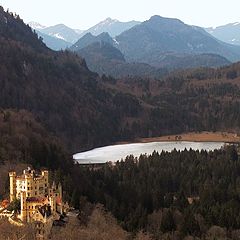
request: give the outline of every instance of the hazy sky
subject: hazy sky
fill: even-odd
[[[63,23],[71,27],[82,29],[86,29],[91,26],[108,17],[121,20],[121,21],[138,20],[143,21],[148,19],[153,15],[160,15],[164,17],[169,17],[178,18],[188,24],[201,26],[203,27],[223,25],[227,23],[240,21],[240,13],[239,15],[240,4],[240,0],[0,0],[1,5],[6,9],[9,8],[10,11],[18,13],[25,22],[35,21],[47,26],[59,23]]]

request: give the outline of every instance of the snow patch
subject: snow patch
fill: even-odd
[[[65,38],[58,33],[54,33],[56,34],[53,34],[53,36],[59,39],[65,40],[66,42]]]
[[[28,25],[33,29],[43,29],[47,27],[45,26],[44,26],[37,22],[31,21],[33,22],[29,22]]]
[[[233,26],[235,26],[240,25],[240,23],[239,22],[235,22],[234,24],[233,22]]]
[[[119,43],[114,37],[113,41],[118,45],[119,45]]]

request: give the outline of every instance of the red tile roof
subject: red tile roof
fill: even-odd
[[[39,197],[29,197],[25,200],[28,202],[32,202],[43,203],[47,200],[47,198]]]

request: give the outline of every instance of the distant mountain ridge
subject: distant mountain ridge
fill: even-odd
[[[96,72],[101,75],[105,74],[106,75],[110,75],[117,78],[131,76],[160,77],[168,71],[165,69],[161,69],[159,70],[147,64],[141,63],[128,63],[126,62],[123,54],[115,47],[111,43],[102,41],[97,41],[99,42],[94,42],[80,49],[76,53],[85,59],[88,66],[90,70]]]
[[[219,41],[214,38],[202,29],[194,26],[190,26],[177,19],[173,19],[157,16],[153,16],[148,20],[124,32],[115,38],[118,43],[118,47],[124,55],[127,61],[141,61],[157,67],[159,62],[166,53],[187,54],[199,54],[208,53],[221,55],[231,61],[238,61],[240,58],[240,47],[236,47]]]
[[[107,33],[103,33],[99,35],[95,36],[90,33],[86,34],[75,43],[70,49],[86,59],[87,64],[91,70],[101,74],[109,74],[115,77],[119,77],[129,75],[145,75],[156,76],[160,73],[158,69],[170,70],[191,68],[200,67],[217,67],[227,65],[231,63],[224,55],[233,57],[235,52],[230,50],[232,46],[220,42],[214,38],[202,28],[195,26],[190,26],[177,19],[171,19],[158,16],[153,16],[150,20],[137,25],[114,38]],[[124,60],[116,60],[115,55],[112,55],[113,52],[124,56]],[[105,57],[109,55],[112,59]],[[222,51],[222,55],[217,53]]]
[[[46,26],[42,25],[41,24],[37,22],[32,21],[27,24],[33,29],[37,30],[46,28]]]
[[[220,26],[213,28],[214,27],[206,28],[205,29],[206,31],[213,36],[218,39],[227,43],[235,45],[240,45],[240,23],[238,22],[234,22],[236,23],[225,24],[227,25]]]
[[[90,33],[95,36],[100,34],[106,32],[113,37],[134,26],[141,22],[136,21],[122,22],[109,18],[107,18],[94,26],[86,30],[73,29],[63,24],[58,24],[53,26],[47,27],[39,23],[33,21],[28,23],[29,26],[40,33],[42,33],[38,35],[42,37],[44,41],[50,49],[57,50],[64,49],[68,47],[76,42],[87,33]],[[54,39],[51,38],[59,39],[63,41],[56,41],[54,44]]]
[[[145,63],[135,62],[126,62],[123,54],[115,47],[109,43],[102,41],[94,42],[76,51],[76,53],[85,59],[88,66],[90,70],[96,72],[101,75],[103,74],[110,75],[114,77],[119,78],[129,76],[138,76],[159,77],[165,74],[170,70],[180,69],[184,69],[200,67],[217,67],[227,65],[232,63],[223,57],[215,54],[182,55],[170,54],[166,55],[159,63],[159,68],[150,65]]]
[[[95,36],[90,33],[87,33],[82,37],[74,44],[70,47],[70,50],[75,51],[77,51],[93,43],[99,42],[103,42],[108,43],[112,45],[114,45],[114,41],[111,37],[107,32],[104,32],[100,34],[96,36]]]
[[[38,36],[42,38],[44,43],[51,49],[56,51],[60,50],[64,50],[72,45],[70,42],[66,42],[65,40],[50,36],[39,31],[40,30],[35,30],[38,35]]]
[[[59,39],[61,39],[67,42],[74,43],[79,39],[79,35],[76,31],[69,27],[63,24],[59,24],[54,26],[44,28],[40,30],[43,33]]]
[[[131,28],[141,23],[142,22],[136,21],[122,22],[118,20],[109,18],[106,19],[102,21],[90,28],[83,32],[80,36],[81,37],[85,35],[87,33],[91,33],[91,34],[96,36],[104,32],[108,32],[111,37],[114,37]]]

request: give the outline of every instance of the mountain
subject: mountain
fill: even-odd
[[[62,51],[56,52],[47,48],[30,27],[25,25],[23,21],[17,16],[4,12],[3,8],[0,8],[0,53],[1,57],[0,74],[0,109],[8,109],[25,110],[32,113],[37,120],[44,126],[49,133],[54,135],[61,139],[71,152],[116,141],[127,136],[128,132],[124,130],[125,119],[135,118],[140,112],[141,106],[138,99],[133,96],[109,89],[104,82],[99,76],[88,69],[84,60],[69,51]]]
[[[227,43],[236,45],[240,45],[240,23],[238,22],[234,22],[236,23],[232,23],[214,28],[212,27],[204,29],[213,36],[218,39],[222,41]]]
[[[42,38],[44,43],[50,48],[54,50],[63,50],[69,47],[77,40],[78,40],[79,36],[83,31],[78,29],[74,29],[74,30],[62,24],[57,25],[49,27],[44,26],[39,23],[33,21],[28,23],[29,26],[34,30],[35,30],[38,35],[38,36]]]
[[[162,68],[167,68],[168,70],[181,69],[186,69],[204,67],[214,67],[212,68],[228,65],[232,63],[225,58],[219,55],[215,54],[209,54],[205,53],[203,54],[165,54],[161,61],[159,61],[158,66]]]
[[[28,24],[32,29],[39,30],[46,28],[46,26],[44,26],[37,22],[32,21],[28,23]]]
[[[54,37],[48,35],[41,32],[37,30],[35,30],[39,37],[41,37],[44,43],[51,49],[56,51],[61,50],[63,50],[71,46],[72,44],[61,39]]]
[[[222,66],[230,64],[230,61],[223,57],[219,55],[215,54],[179,54],[167,52],[168,53],[162,53],[161,57],[154,60],[158,63],[155,66],[150,62],[152,65],[142,62],[144,60],[139,59],[139,62],[135,61],[126,61],[124,56],[122,52],[118,49],[119,45],[117,41],[110,37],[109,33],[103,33],[97,36],[94,36],[90,33],[85,34],[81,39],[68,49],[75,52],[79,55],[85,59],[88,66],[92,71],[96,72],[101,75],[104,74],[119,78],[119,77],[134,76],[153,76],[151,77],[161,76],[169,70],[189,68],[202,67],[215,67]]]
[[[104,33],[108,33],[113,37],[134,26],[140,23],[136,21],[125,22],[121,22],[117,20],[114,20],[108,17],[107,19],[99,23],[85,31],[83,30],[70,28],[63,24],[59,24],[54,26],[47,27],[40,24],[36,22],[29,22],[28,25],[33,29],[37,31],[38,35],[42,37],[47,46],[52,49],[55,50],[65,49],[76,42],[88,33],[90,33],[95,36]]]
[[[24,48],[28,47],[38,52],[47,52],[48,50],[43,42],[40,41],[37,34],[33,33],[32,29],[28,26],[27,27],[21,18],[17,15],[11,14],[6,13],[2,7],[0,5],[0,34],[2,42],[1,49],[3,51],[7,41],[8,45],[6,46],[6,50],[12,45],[14,45],[12,51],[16,50],[17,46]],[[2,62],[2,66],[6,63]],[[4,56],[2,56],[2,61],[4,58]],[[6,52],[4,53],[7,54]]]
[[[75,32],[80,35],[81,34],[85,31],[84,30],[76,29],[74,29]]]
[[[107,76],[100,77],[88,69],[85,61],[74,53],[67,51],[56,52],[47,48],[30,27],[25,25],[19,17],[5,12],[0,7],[0,54],[1,58],[0,73],[0,109],[24,110],[31,113],[36,120],[45,128],[47,132],[59,138],[71,153],[77,151],[124,140],[129,140],[139,137],[156,136],[164,134],[177,133],[187,131],[238,129],[240,118],[239,86],[240,65],[236,64],[226,68],[216,69],[205,69],[186,71],[165,77],[153,79],[147,76],[141,77],[123,78],[117,80]],[[123,60],[121,54],[114,52],[113,56],[108,55],[104,58]],[[33,148],[37,152],[44,152],[45,145],[40,148]],[[31,121],[27,124],[31,126]]]
[[[159,70],[147,64],[141,63],[127,63],[122,53],[116,48],[112,44],[102,41],[97,41],[99,42],[94,42],[81,49],[75,52],[85,59],[88,66],[90,70],[96,72],[101,75],[103,74],[112,76],[118,78],[130,76],[153,77],[161,76],[167,72],[166,69]]]
[[[87,33],[91,33],[93,35],[98,35],[104,32],[108,32],[110,36],[114,37],[131,28],[138,24],[140,24],[141,23],[137,21],[121,22],[117,20],[109,18],[106,19],[102,21],[90,28],[83,32],[80,36],[81,37]]]
[[[77,42],[70,47],[70,50],[73,51],[77,51],[93,43],[98,42],[103,42],[108,43],[112,45],[116,44],[115,43],[114,41],[107,32],[104,32],[100,34],[96,36],[95,36],[90,33],[85,34],[84,36],[80,38]]]
[[[67,42],[74,43],[79,39],[79,34],[74,30],[70,28],[63,24],[59,24],[57,25],[48,27],[41,29],[41,32],[48,35],[56,38],[61,39]]]
[[[110,44],[103,41],[99,42],[95,42],[75,52],[85,59],[88,66],[90,70],[96,72],[101,75],[103,74],[112,76],[118,78],[130,76],[153,77],[159,77],[165,75],[169,70],[182,69],[201,67],[214,67],[223,66],[231,63],[225,58],[215,54],[181,55],[177,55],[179,56],[169,54],[164,57],[159,64],[159,69],[156,68],[145,63],[130,62],[126,62],[124,56],[117,48]]]
[[[160,62],[166,53],[177,54],[198,54],[209,53],[221,55],[231,61],[238,61],[240,58],[240,47],[230,45],[219,41],[212,37],[201,29],[196,27],[187,25],[177,19],[164,18],[159,16],[153,16],[148,20],[124,32],[115,38],[117,40],[119,50],[123,53],[127,61],[142,62],[158,67]]]

